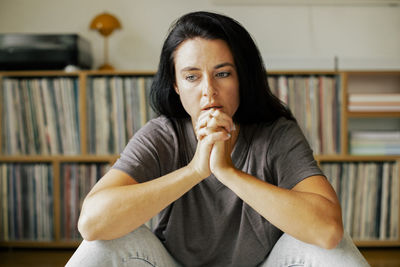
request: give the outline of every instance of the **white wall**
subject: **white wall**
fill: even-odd
[[[161,46],[171,22],[184,13],[197,10],[207,10],[220,12],[232,16],[244,25],[254,37],[269,69],[333,69],[334,56],[338,56],[340,69],[400,69],[400,7],[370,6],[292,6],[216,5],[210,0],[58,0],[0,0],[0,33],[78,33],[91,41],[96,66],[101,65],[103,58],[103,42],[101,36],[96,32],[89,30],[89,23],[94,16],[104,11],[110,12],[118,17],[123,25],[123,29],[113,34],[110,39],[110,61],[118,69],[141,70],[156,70]]]

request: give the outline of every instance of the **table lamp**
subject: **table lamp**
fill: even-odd
[[[97,15],[92,21],[90,25],[90,29],[97,30],[104,38],[104,64],[98,68],[100,69],[98,70],[113,70],[114,68],[113,66],[109,64],[108,59],[108,38],[114,30],[118,29],[122,29],[121,24],[118,19],[114,16],[108,13],[104,12],[104,13]]]

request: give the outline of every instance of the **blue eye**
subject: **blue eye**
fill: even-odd
[[[186,75],[185,78],[186,80],[191,81],[195,81],[197,78],[197,76],[193,75]]]
[[[229,72],[219,72],[215,75],[220,78],[224,78],[230,76],[231,73]]]

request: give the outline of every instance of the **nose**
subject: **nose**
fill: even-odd
[[[206,97],[210,98],[214,97],[217,93],[217,91],[214,85],[212,78],[209,76],[208,75],[206,79],[204,79],[203,90],[203,96]]]

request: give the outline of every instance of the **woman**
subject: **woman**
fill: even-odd
[[[161,116],[149,122],[132,138],[114,166],[94,187],[85,199],[78,226],[85,240],[70,261],[68,266],[119,266],[123,263],[132,266],[224,266],[278,266],[282,264],[309,264],[320,259],[330,259],[340,267],[367,264],[347,237],[339,246],[343,233],[340,205],[334,191],[315,162],[311,150],[292,115],[270,92],[264,67],[258,50],[249,34],[239,23],[225,16],[207,12],[194,12],[181,17],[172,27],[163,47],[151,94],[153,107]],[[158,222],[153,235],[143,224],[158,213]],[[347,261],[339,260],[345,253]],[[321,265],[331,266],[325,262],[316,262]]]

